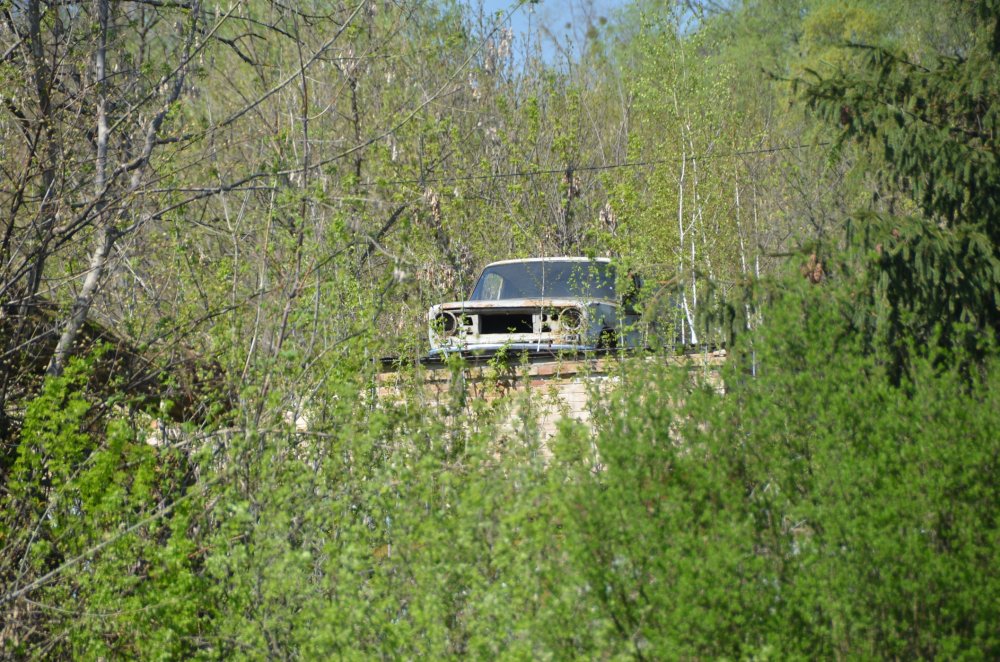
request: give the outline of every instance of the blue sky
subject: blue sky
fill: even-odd
[[[601,17],[610,18],[615,10],[629,4],[629,0],[541,0],[537,3],[525,4],[511,15],[511,26],[518,44],[522,44],[529,34],[539,34],[542,27],[564,44],[570,44],[581,39],[589,24],[598,24]],[[519,4],[514,0],[481,0],[484,12],[489,13],[502,12],[506,13]],[[543,37],[545,33],[541,31],[544,55],[547,59],[557,57],[557,50],[551,39]],[[480,0],[465,0],[473,9],[479,6]]]

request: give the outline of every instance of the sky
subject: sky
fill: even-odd
[[[545,37],[546,30],[562,44],[571,48],[581,41],[589,25],[599,25],[602,18],[610,18],[616,10],[628,4],[630,0],[540,0],[536,2],[524,4],[511,15],[511,25],[515,38],[515,51],[530,34],[542,34],[543,57],[550,61],[558,60],[562,54],[552,39]],[[465,0],[471,7],[478,8],[481,4],[484,12],[488,14],[499,12],[506,13],[518,5],[517,0]]]

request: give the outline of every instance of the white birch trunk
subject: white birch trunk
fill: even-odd
[[[95,208],[98,230],[98,241],[91,258],[82,288],[73,305],[70,316],[61,334],[47,368],[47,374],[59,376],[63,371],[79,332],[87,318],[89,308],[102,277],[105,265],[116,237],[114,229],[109,226],[104,214],[103,194],[107,183],[107,153],[109,129],[107,119],[106,53],[109,16],[109,0],[97,0],[98,30],[98,43],[94,62],[97,93],[96,111],[97,127],[94,186],[98,201]]]
[[[678,272],[683,283],[683,277],[686,271],[685,264],[685,242],[688,234],[685,224],[684,202],[685,194],[686,160],[686,152],[682,149],[681,171],[678,184],[678,230],[679,234],[678,243],[679,249]],[[693,308],[697,304],[689,305],[687,292],[682,287],[681,294],[681,303],[685,316],[686,326],[682,325],[681,341],[687,343],[690,336],[690,343],[698,343],[694,321]],[[693,274],[693,263],[691,269]]]

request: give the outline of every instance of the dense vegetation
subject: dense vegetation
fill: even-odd
[[[746,0],[732,3],[636,0],[606,18],[582,10],[568,35],[511,33],[507,20],[455,2],[53,2],[0,2],[0,145],[0,654],[5,657],[486,658],[995,658],[1000,656],[1000,389],[997,343],[1000,326],[1000,4],[995,0]],[[664,337],[700,347],[727,343],[726,395],[698,386],[674,370],[622,361],[619,387],[593,400],[594,430],[566,420],[555,439],[544,440],[524,401],[513,424],[503,402],[479,402],[457,390],[445,410],[402,404],[373,399],[374,358],[424,353],[423,316],[429,303],[464,297],[479,266],[496,259],[555,254],[609,255],[647,275],[644,312]]]

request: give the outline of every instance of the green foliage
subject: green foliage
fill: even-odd
[[[189,379],[167,373],[160,412],[191,393],[204,423],[159,421],[159,446],[147,445],[149,419],[124,407],[101,357],[85,358],[35,389],[14,372],[2,373],[3,415],[17,432],[0,479],[0,654],[10,657],[556,659],[999,657],[998,459],[997,303],[996,2],[975,3],[976,15],[945,2],[745,2],[727,12],[690,17],[680,3],[643,0],[589,35],[580,61],[547,67],[534,45],[515,58],[506,28],[448,1],[317,7],[316,13],[256,0],[238,4],[201,47],[191,92],[171,110],[151,178],[115,207],[137,222],[116,250],[98,306],[160,366],[202,355]],[[724,396],[654,353],[629,362],[591,396],[592,427],[566,419],[554,439],[541,438],[538,400],[509,393],[525,363],[498,353],[480,394],[467,389],[465,363],[451,359],[445,386],[405,359],[392,377],[374,369],[383,354],[424,355],[427,304],[461,296],[481,262],[559,251],[614,255],[646,277],[653,291],[645,312],[662,310],[668,347],[682,329],[709,344],[734,328]],[[63,225],[90,201],[94,166],[62,168],[66,177],[37,192],[45,164],[31,166],[23,196],[9,175],[7,264],[52,226],[58,251],[37,277],[65,304],[89,261],[76,240],[94,229]],[[115,14],[117,100],[142,100],[170,68],[175,7],[147,7],[148,14]],[[22,67],[0,72],[14,88],[0,120],[8,175],[41,154],[15,114],[34,74]],[[91,164],[92,107],[85,93],[62,124],[73,163]],[[17,306],[5,299],[0,315],[3,359],[46,353],[27,326],[9,336]],[[793,107],[783,78],[808,69],[819,73],[805,97],[826,125]],[[91,40],[75,39],[50,59],[90,72]],[[805,249],[810,285],[782,258]],[[132,158],[130,135],[113,132],[113,148]],[[816,147],[837,130],[841,139],[825,158]],[[149,42],[136,37],[146,15],[155,17]],[[69,17],[89,25],[88,8]],[[45,218],[45,199],[62,206]]]
[[[92,659],[127,652],[140,656],[184,656],[190,649],[190,635],[198,630],[205,614],[195,597],[204,587],[192,571],[195,549],[187,534],[189,512],[184,504],[184,455],[176,451],[159,452],[135,439],[135,433],[124,420],[112,420],[100,431],[92,395],[85,390],[94,357],[73,361],[62,376],[47,379],[41,393],[27,407],[18,458],[10,472],[0,521],[6,591],[34,586],[30,603],[16,597],[14,604],[32,612],[45,631],[59,634],[52,639],[12,636],[2,641],[5,654],[36,657],[55,650]]]
[[[895,384],[844,312],[839,292],[793,279],[764,310],[767,321],[726,370],[727,394],[721,395],[684,370],[664,367],[657,356],[623,364],[618,389],[594,402],[596,433],[569,421],[542,447],[528,401],[489,404],[462,396],[439,412],[420,402],[419,374],[403,402],[374,405],[355,366],[324,385],[308,431],[252,429],[205,444],[191,473],[178,451],[140,445],[124,421],[115,421],[98,437],[87,431],[86,367],[75,362],[63,377],[50,380],[24,421],[37,443],[19,459],[3,521],[34,566],[20,581],[58,570],[32,592],[32,604],[45,605],[44,628],[55,636],[55,650],[90,658],[110,655],[267,658],[295,654],[319,657],[612,657],[653,659],[701,657],[994,657],[1000,650],[993,624],[998,617],[998,485],[1000,394],[995,358],[970,377],[957,357],[910,357],[911,377]],[[38,655],[29,641],[9,654]]]
[[[978,597],[997,594],[998,587],[981,574],[993,560],[990,541],[996,535],[994,506],[996,495],[988,475],[995,469],[996,438],[991,431],[997,394],[995,359],[983,377],[966,386],[960,356],[942,370],[935,358],[912,358],[912,380],[894,387],[877,359],[861,351],[867,339],[845,328],[843,309],[815,290],[790,295],[770,310],[768,329],[755,347],[762,374],[734,404],[748,434],[728,437],[747,465],[747,492],[758,495],[774,539],[763,541],[773,549],[791,550],[776,569],[791,574],[787,592],[781,586],[782,612],[791,633],[808,631],[813,639],[786,639],[805,655],[954,656],[963,652],[990,656],[998,641],[976,624],[992,618],[997,603]]]
[[[884,195],[911,198],[921,213],[910,217],[892,213],[861,215],[850,238],[862,251],[871,280],[865,309],[879,316],[880,338],[896,357],[897,369],[909,343],[962,346],[971,358],[982,357],[982,342],[995,343],[1000,332],[1000,206],[996,193],[1000,186],[1000,146],[997,141],[1000,113],[1000,47],[995,43],[1000,12],[991,2],[977,3],[981,16],[962,55],[934,54],[921,60],[887,48],[857,46],[868,54],[863,65],[817,81],[804,89],[808,100],[824,119],[841,127],[840,142],[859,142],[883,165]]]
[[[604,470],[590,473],[573,463],[559,469],[576,477],[567,501],[569,545],[586,607],[611,636],[599,654],[659,659],[697,657],[992,657],[1000,642],[986,624],[996,619],[1000,585],[991,576],[996,557],[998,489],[992,477],[998,466],[996,362],[970,386],[960,369],[941,370],[933,360],[913,358],[914,380],[895,387],[875,359],[859,350],[865,341],[846,328],[840,308],[812,287],[792,287],[766,311],[768,325],[754,340],[756,379],[740,361],[729,368],[727,396],[684,386],[677,376],[644,369],[609,405],[596,445]]]

